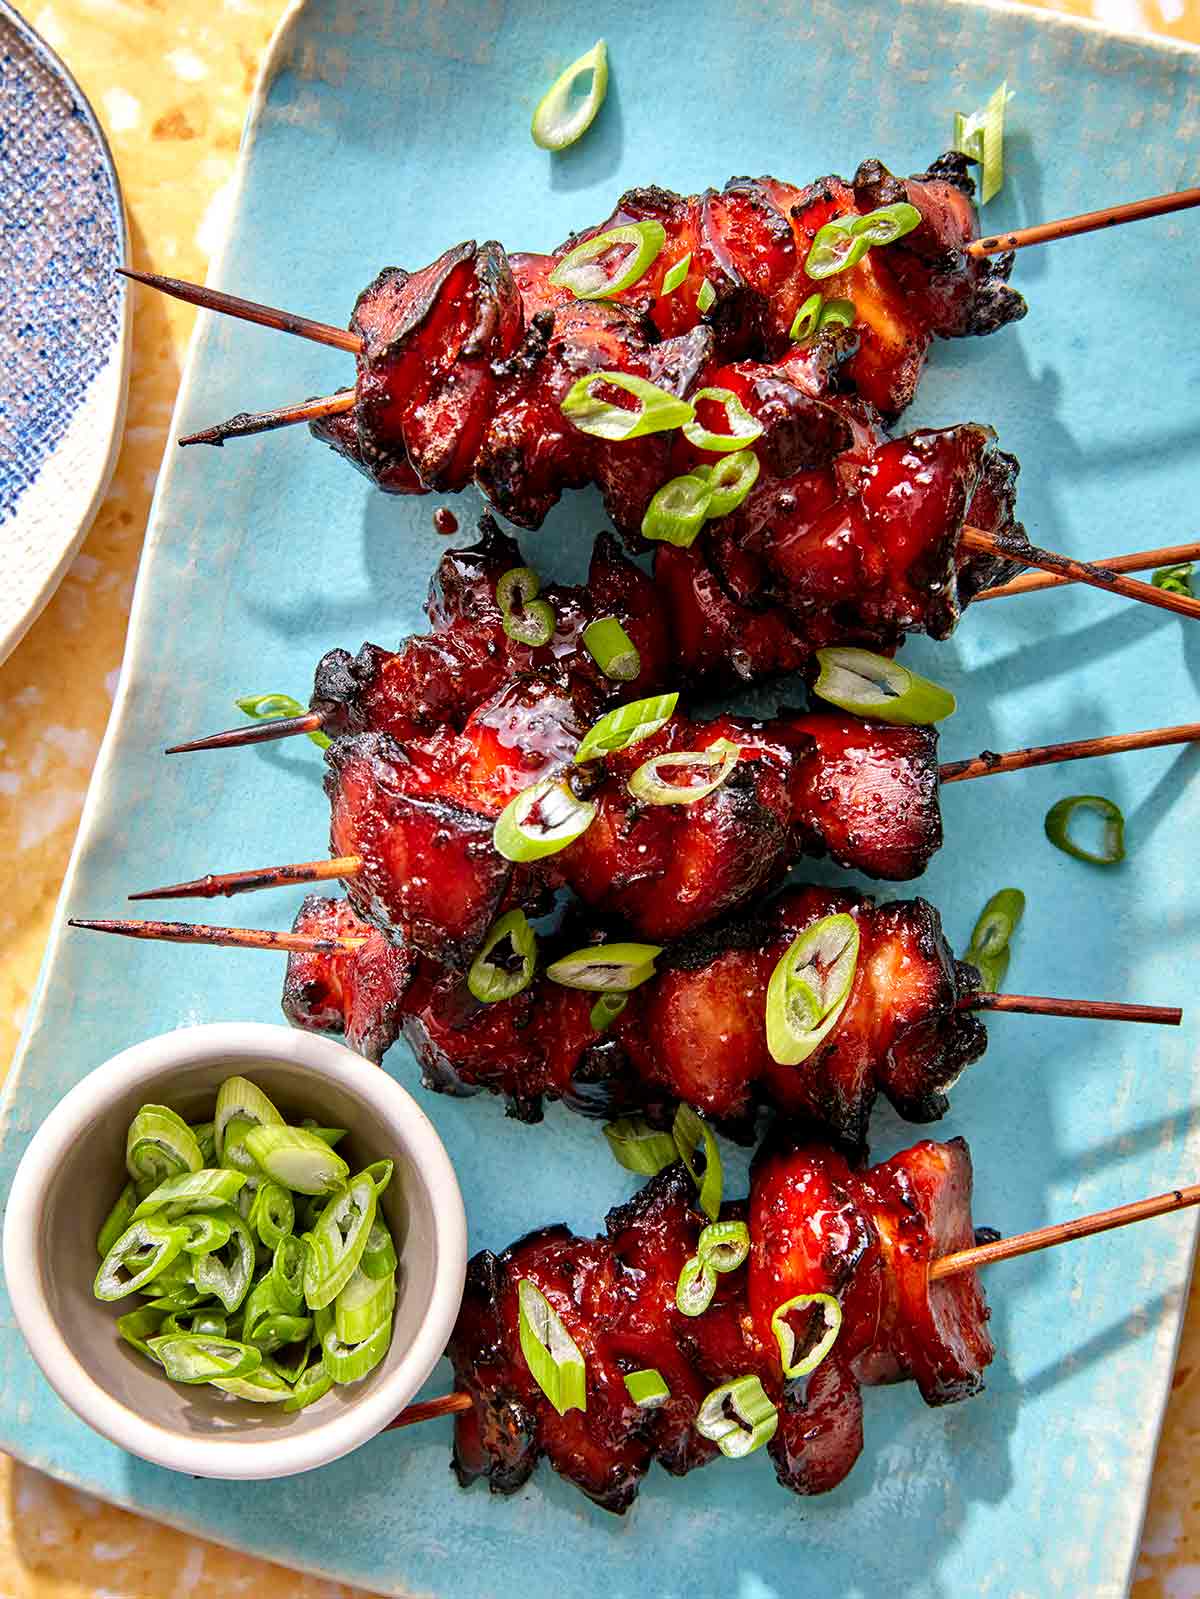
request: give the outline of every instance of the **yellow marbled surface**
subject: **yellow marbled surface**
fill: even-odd
[[[34,982],[123,651],[132,584],[193,314],[190,308],[146,294],[136,296],[128,425],[113,484],[86,544],[54,600],[0,672],[0,835],[8,844],[0,860],[0,1064],[11,1059]],[[108,133],[125,190],[135,266],[201,280],[220,237],[241,128],[260,57],[287,2],[279,0],[17,0],[26,15],[73,69]],[[221,1599],[252,1591],[258,1599],[352,1599],[348,1590],[247,1559],[101,1504],[0,1455],[0,1599]],[[1200,1286],[1193,1295],[1162,1446],[1134,1599],[1200,1599],[1200,1489],[1192,1479],[1191,1452],[1200,1435]],[[1028,0],[1061,12],[1093,17],[1123,31],[1151,30],[1200,43],[1200,0]]]

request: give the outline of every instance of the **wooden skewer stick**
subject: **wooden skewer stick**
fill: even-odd
[[[1200,206],[1200,188],[1193,188],[1097,210],[1000,234],[982,237],[967,245],[966,253],[976,258],[1003,253],[1032,245],[1082,234]]]
[[[1200,541],[1107,558],[1089,563],[1102,569],[1120,573],[1143,571],[1200,560]],[[1007,583],[983,590],[974,596],[975,601],[1007,597],[1050,589],[1072,583],[1075,579],[1054,573],[1033,571],[1025,573]]]
[[[347,935],[331,938],[289,932],[148,920],[90,919],[70,918],[69,926],[115,934],[132,938],[229,947],[264,949],[291,952],[331,953],[358,949],[367,941],[363,938]]]
[[[209,287],[170,277],[123,268],[117,268],[123,275],[182,301],[356,354],[362,351],[363,341],[360,335],[351,331],[249,300]]]
[[[1181,1024],[1183,1014],[1181,1008],[1149,1005],[1004,993],[981,993],[965,996],[959,1003],[959,1009],[984,1010],[1087,1019],[1096,1019],[1177,1026]]]
[[[962,530],[960,548],[972,552],[1005,557],[1132,599],[1192,618],[1200,618],[1200,600],[1156,588],[1152,585],[1099,566],[1033,546],[1023,546],[967,524]]]
[[[260,412],[241,412],[224,422],[177,440],[181,447],[202,443],[221,447],[228,438],[248,436],[351,411],[356,403],[355,388],[341,389],[331,396],[319,397],[276,409]]]
[[[943,764],[938,768],[942,785],[984,776],[1088,758],[1200,741],[1200,722],[1124,734],[1120,734],[1021,749],[1000,754],[987,750],[972,758]]]
[[[1200,1204],[1200,1183],[1088,1215],[946,1255],[931,1265],[929,1276],[931,1281],[981,1267],[1000,1260],[1009,1259]]]
[[[150,890],[130,894],[128,899],[136,901],[156,899],[229,897],[240,893],[338,879],[354,878],[363,866],[359,856],[346,856],[223,874],[207,874],[200,878]]]
[[[266,719],[167,748],[165,754],[173,754],[262,743],[322,730],[324,718],[321,712],[311,711],[297,716]]]
[[[1103,1232],[1174,1212],[1200,1204],[1200,1184],[1159,1195],[948,1254],[931,1264],[928,1275],[931,1282]],[[430,1419],[471,1409],[474,1402],[470,1395],[459,1391],[409,1406],[390,1422],[385,1430],[405,1427]]]

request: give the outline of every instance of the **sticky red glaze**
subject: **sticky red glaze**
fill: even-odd
[[[770,1146],[753,1165],[750,1200],[724,1206],[722,1219],[746,1218],[753,1243],[748,1263],[721,1278],[713,1306],[698,1318],[684,1318],[675,1305],[675,1284],[707,1218],[697,1211],[693,1186],[680,1164],[666,1168],[629,1203],[609,1213],[605,1235],[583,1240],[559,1226],[536,1233],[495,1257],[485,1251],[471,1262],[463,1307],[449,1347],[457,1388],[472,1395],[473,1407],[456,1418],[454,1465],[464,1487],[483,1476],[495,1492],[512,1492],[526,1480],[541,1455],[599,1505],[619,1514],[629,1507],[652,1460],[679,1475],[716,1457],[715,1447],[694,1430],[695,1417],[706,1393],[725,1381],[756,1374],[780,1411],[778,1429],[767,1446],[782,1484],[803,1495],[828,1491],[845,1478],[862,1449],[862,1384],[912,1375],[931,1404],[977,1393],[994,1350],[986,1332],[987,1306],[974,1273],[928,1285],[929,1262],[972,1239],[970,1158],[963,1141],[947,1143],[921,1142],[876,1169],[855,1170],[844,1158],[816,1144]],[[585,1357],[588,1408],[559,1417],[531,1377],[519,1344],[517,1301],[522,1278],[544,1292]],[[775,1306],[803,1292],[830,1292],[841,1302],[843,1321],[834,1347],[809,1378],[785,1382],[770,1321]],[[648,1366],[661,1372],[671,1397],[660,1409],[641,1410],[629,1401],[623,1376]],[[903,1231],[902,1251],[890,1242]]]
[[[333,939],[348,935],[365,940],[353,954],[292,953],[289,958],[282,1002],[285,1015],[293,1025],[310,1031],[343,1034],[352,1049],[377,1063],[397,1037],[402,1019],[402,1003],[416,969],[416,957],[409,946],[395,943],[357,917],[347,901],[312,895],[305,897],[293,926],[308,935]]]

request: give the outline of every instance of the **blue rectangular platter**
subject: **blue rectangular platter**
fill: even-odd
[[[418,266],[466,234],[541,249],[607,212],[622,187],[653,181],[686,191],[763,170],[798,181],[878,155],[899,171],[921,170],[949,139],[952,110],[976,107],[1003,77],[1012,86],[1007,185],[987,217],[998,228],[1194,183],[1200,56],[1019,10],[918,0],[669,0],[557,6],[509,0],[312,0],[294,10],[277,39],[249,128],[230,235],[215,282],[337,322],[384,262]],[[1181,1215],[991,1270],[987,1282],[999,1355],[981,1399],[929,1412],[910,1386],[867,1394],[865,1456],[831,1496],[800,1501],[776,1486],[764,1454],[676,1481],[656,1473],[626,1519],[608,1518],[543,1469],[513,1501],[458,1491],[448,1470],[448,1422],[383,1437],[330,1469],[270,1484],[232,1486],[171,1475],[124,1455],[79,1424],[40,1378],[0,1297],[0,1447],[58,1476],[208,1537],[392,1594],[504,1599],[537,1590],[589,1599],[725,1599],[1119,1595],[1128,1583],[1187,1288],[1195,1225]],[[165,743],[230,723],[233,694],[278,689],[302,695],[325,648],[396,641],[414,628],[440,545],[429,524],[432,502],[383,498],[298,431],[168,456],[147,541],[121,687],[60,906],[38,1001],[3,1099],[0,1191],[39,1120],[68,1088],[115,1050],[176,1023],[277,1017],[281,967],[274,955],[110,943],[64,930],[64,916],[119,914],[129,890],[217,869],[320,855],[328,825],[317,755],[307,741],[165,762]],[[1023,253],[1015,277],[1032,304],[1027,321],[988,340],[938,347],[910,424],[990,421],[1023,462],[1020,509],[1036,541],[1093,557],[1188,537],[1200,495],[1196,218],[1186,215]],[[1185,748],[986,780],[946,791],[947,845],[923,884],[960,948],[984,899],[1004,883],[1024,887],[1030,903],[1007,983],[1017,989],[1188,1004],[1193,995],[1198,907],[1192,888],[1199,757]],[[1167,1188],[1197,1175],[1195,1015],[1179,1032],[1021,1017],[996,1018],[989,1053],[959,1084],[945,1129],[973,1141],[979,1219],[1010,1232]],[[906,659],[952,686],[962,707],[943,733],[948,756],[1195,718],[1200,629],[1090,591],[1066,590],[977,607],[948,645],[915,644]],[[426,1100],[461,1175],[475,1249],[557,1219],[588,1232],[633,1188],[593,1125],[553,1108],[541,1128],[507,1122],[498,1102]],[[179,404],[177,431],[350,381],[349,358],[241,324],[202,317]],[[588,138],[557,159],[535,149],[526,131],[533,104],[554,73],[602,35],[614,65],[608,103]],[[1054,799],[1080,790],[1112,796],[1128,817],[1128,861],[1107,872],[1072,861],[1046,843],[1041,820]],[[577,495],[524,545],[543,573],[573,577],[603,516],[596,498]],[[298,893],[239,901],[240,920],[287,927]],[[883,1116],[873,1130],[877,1155],[904,1146],[913,1131]],[[397,1047],[386,1068],[412,1082],[413,1062]],[[480,507],[469,494],[455,507],[466,529]]]

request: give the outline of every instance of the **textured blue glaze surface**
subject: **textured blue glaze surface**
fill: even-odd
[[[0,526],[15,513],[17,503],[66,432],[98,372],[120,353],[122,286],[113,269],[123,261],[123,210],[107,147],[89,106],[53,54],[6,4],[0,3],[0,255],[5,267],[0,283]]]
[[[336,321],[384,261],[416,266],[467,233],[538,249],[605,212],[622,186],[653,180],[686,190],[763,169],[800,180],[874,155],[916,171],[943,147],[954,107],[972,107],[1005,75],[1013,88],[1008,183],[987,221],[1014,225],[1193,182],[1199,58],[1003,9],[885,0],[849,7],[823,0],[560,7],[460,1],[312,0],[284,31],[266,102],[253,127],[221,285]],[[459,1492],[448,1473],[448,1422],[385,1437],[324,1472],[250,1488],[177,1478],[123,1455],[78,1424],[42,1382],[0,1300],[0,1445],[92,1490],[219,1539],[396,1593],[507,1599],[529,1591],[620,1599],[646,1594],[738,1599],[1118,1595],[1128,1579],[1190,1266],[1194,1225],[1179,1216],[996,1268],[987,1277],[999,1355],[980,1400],[927,1412],[910,1386],[866,1394],[866,1453],[842,1489],[811,1502],[784,1493],[762,1455],[675,1481],[657,1473],[625,1520],[608,1519],[543,1469],[515,1500]],[[235,692],[303,691],[322,650],[411,631],[439,549],[426,502],[385,500],[298,431],[172,456],[157,501],[119,704],[59,914],[118,915],[128,890],[216,869],[317,855],[326,841],[319,758],[307,741],[164,762],[163,744],[228,723]],[[1196,219],[1184,216],[1023,254],[1015,276],[1033,306],[1026,322],[989,340],[939,347],[911,422],[991,421],[1023,462],[1021,511],[1040,542],[1093,557],[1185,536],[1198,498],[1200,389],[1187,343],[1196,297]],[[945,793],[947,845],[923,884],[960,948],[984,899],[1005,882],[1024,887],[1030,904],[1009,975],[1010,988],[1189,1004],[1194,999],[1196,751],[1164,751],[959,785]],[[959,1084],[944,1131],[969,1135],[977,1159],[977,1219],[1012,1231],[1165,1188],[1197,1172],[1195,1015],[1177,1032],[1016,1017],[996,1018],[989,1053]],[[912,663],[953,686],[962,707],[942,739],[947,757],[1196,717],[1200,629],[1093,592],[1073,590],[979,606],[948,645],[915,644]],[[71,1084],[117,1048],[178,1022],[276,1016],[281,966],[273,955],[109,943],[62,931],[60,919],[41,995],[5,1099],[0,1184],[5,1187],[32,1128]],[[592,1125],[554,1108],[541,1129],[512,1125],[494,1100],[426,1102],[460,1172],[476,1249],[558,1218],[589,1232],[632,1187]],[[181,406],[178,431],[347,381],[347,358],[263,331],[209,318],[200,329]],[[614,85],[589,138],[556,160],[528,141],[528,116],[547,81],[599,35],[609,40]],[[1127,814],[1129,860],[1109,873],[1069,860],[1046,843],[1041,819],[1053,800],[1078,790],[1110,794]],[[602,512],[580,494],[524,545],[545,573],[576,573]],[[242,899],[227,920],[286,927],[299,893]],[[914,1131],[883,1115],[874,1128],[877,1154],[903,1146]],[[410,1082],[413,1063],[397,1048],[386,1065]],[[455,509],[467,528],[478,502],[465,495]]]

